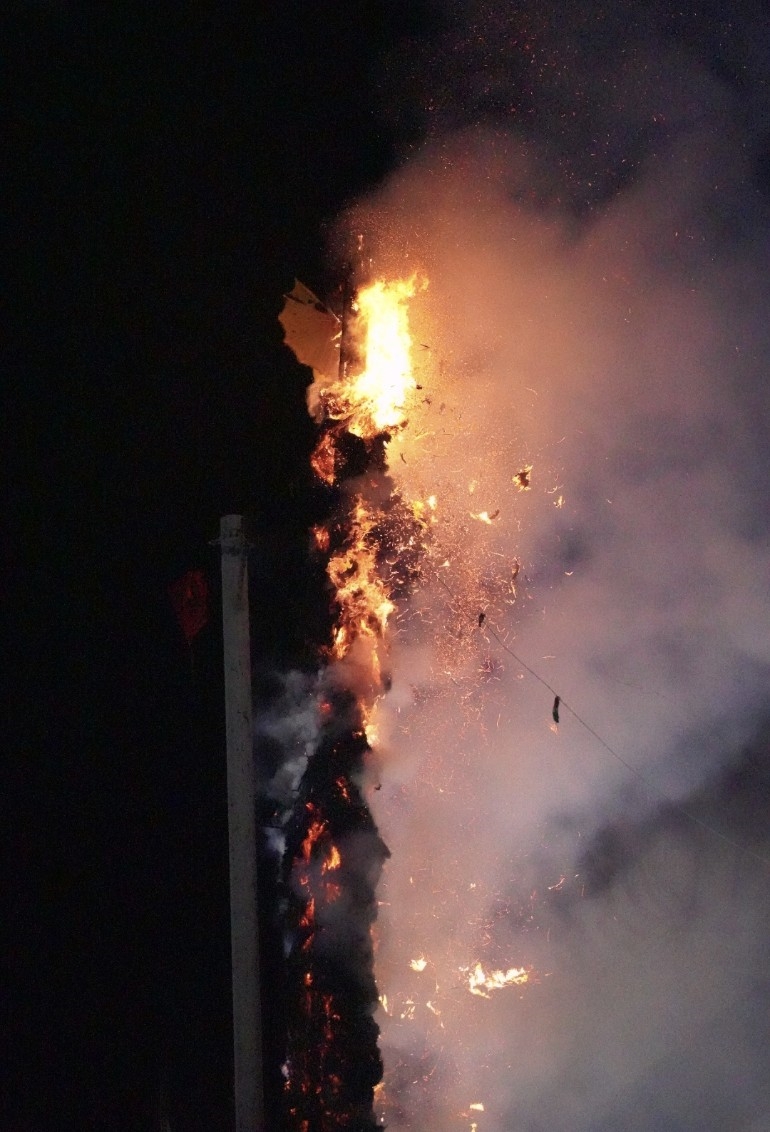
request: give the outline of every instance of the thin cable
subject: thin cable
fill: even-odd
[[[622,756],[587,722],[578,713],[554,688],[507,645],[487,622],[484,626],[506,652],[537,681],[558,698],[560,707],[566,708],[586,731],[613,757],[642,782],[649,790],[665,800],[691,821],[732,847],[752,857],[770,868],[770,859],[760,854],[726,835],[693,813],[680,803],[672,802],[661,789]]]
[[[661,789],[621,755],[565,700],[563,696],[501,639],[485,617],[479,623],[479,629],[483,625],[484,629],[490,633],[501,647],[528,673],[552,694],[558,702],[560,708],[566,708],[583,728],[614,758],[647,787],[647,789],[664,800],[692,822],[738,851],[754,858],[770,869],[770,859],[726,835],[700,818],[680,803],[672,802]],[[454,601],[455,598],[444,579],[437,575],[438,579]]]

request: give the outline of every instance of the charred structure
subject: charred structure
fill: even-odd
[[[374,1087],[382,1077],[382,1060],[377,1046],[378,1028],[372,1016],[377,1003],[371,930],[376,914],[375,889],[387,852],[356,781],[368,748],[355,702],[344,696],[327,707],[331,718],[308,765],[288,831],[283,880],[289,897],[285,924],[293,942],[287,961],[289,990],[288,1044],[286,1097],[289,1127],[307,1132],[324,1132],[335,1129],[368,1130],[376,1127],[372,1109]]]

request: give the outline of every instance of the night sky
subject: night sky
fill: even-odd
[[[328,623],[321,577],[306,555],[307,529],[329,506],[307,469],[314,434],[303,399],[308,376],[284,347],[276,314],[296,275],[323,296],[339,282],[333,235],[338,216],[431,141],[481,125],[498,132],[513,128],[552,162],[517,198],[536,211],[559,207],[575,237],[633,187],[684,130],[681,91],[672,117],[649,113],[650,94],[626,80],[619,107],[583,80],[624,43],[651,53],[658,35],[729,93],[742,129],[743,171],[702,207],[701,227],[714,247],[764,246],[770,185],[767,27],[760,5],[635,5],[626,32],[597,5],[559,31],[561,5],[341,3],[246,6],[91,5],[31,0],[6,17],[4,40],[10,102],[10,307],[5,413],[2,590],[10,678],[2,775],[4,873],[8,886],[7,1002],[0,1111],[1,1131],[159,1129],[165,1116],[174,1132],[227,1128],[232,1118],[226,796],[216,539],[221,514],[244,513],[253,530],[252,628],[259,694],[269,695],[271,672],[311,667]],[[695,791],[698,813],[717,820],[719,798],[735,798],[730,835],[762,847],[755,799],[768,797],[767,720],[752,701],[754,778],[742,763],[706,799]],[[190,568],[204,569],[212,589],[212,622],[188,649],[169,601],[168,586]],[[278,933],[268,907],[262,940],[270,972],[268,1090],[277,1090],[281,1001]],[[605,830],[592,858],[597,889],[622,869],[620,842]],[[748,540],[759,546],[768,528],[766,462],[746,491],[755,508]],[[762,453],[767,415],[762,357],[754,364],[754,445]],[[697,256],[674,269],[698,274]],[[697,90],[692,115],[709,99]]]

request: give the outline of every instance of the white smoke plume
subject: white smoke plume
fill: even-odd
[[[424,581],[401,612],[392,646],[393,686],[378,715],[383,789],[370,797],[375,817],[392,854],[382,884],[377,978],[388,1005],[381,1013],[390,1129],[574,1132],[602,1129],[756,1130],[770,1127],[766,1064],[770,891],[770,829],[753,795],[768,801],[767,729],[770,658],[770,451],[768,187],[756,170],[766,61],[754,44],[741,73],[735,58],[753,41],[745,26],[724,28],[721,56],[705,33],[673,35],[658,5],[636,24],[629,5],[613,18],[587,7],[562,25],[527,7],[503,18],[465,8],[440,45],[429,78],[442,78],[433,110],[440,125],[385,186],[344,219],[346,231],[364,232],[377,274],[425,273],[430,282],[413,307],[422,402],[390,452],[394,479],[411,499],[438,498]],[[531,967],[530,983],[473,997],[466,972],[479,960],[486,968]],[[531,55],[530,122],[520,123],[523,55]],[[552,729],[554,690],[562,699],[560,722]],[[515,478],[531,466],[528,491]]]
[[[320,733],[319,704],[321,676],[294,670],[274,677],[277,686],[268,705],[258,705],[255,715],[255,741],[261,773],[260,793],[266,805],[272,807],[272,817],[264,830],[268,848],[278,856],[282,856],[285,846],[283,827],[290,817],[297,795],[298,787]]]

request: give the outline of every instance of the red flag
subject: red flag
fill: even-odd
[[[190,571],[169,586],[169,595],[179,624],[189,645],[198,633],[202,630],[209,620],[209,590],[204,572],[198,568]]]

